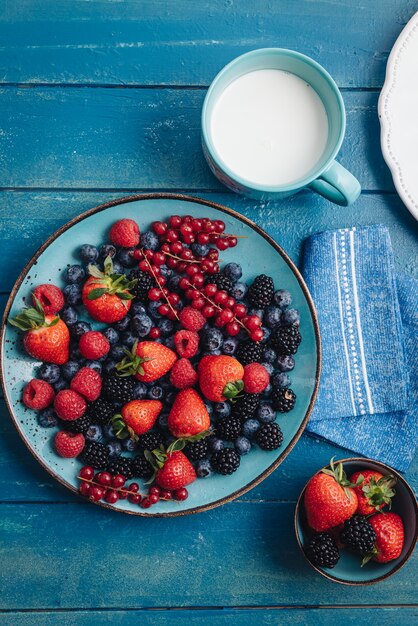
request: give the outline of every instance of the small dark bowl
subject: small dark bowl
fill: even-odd
[[[294,520],[296,537],[300,548],[309,564],[323,576],[337,583],[349,585],[370,585],[388,578],[403,567],[411,555],[417,542],[418,528],[418,508],[415,496],[411,488],[403,477],[390,467],[380,462],[364,458],[347,458],[335,463],[342,463],[348,477],[355,472],[369,469],[378,471],[384,475],[390,474],[396,477],[397,481],[395,488],[396,493],[392,502],[392,511],[400,515],[404,524],[405,534],[404,546],[400,558],[385,563],[369,562],[364,567],[360,567],[361,557],[345,549],[340,551],[340,559],[334,568],[321,568],[311,563],[307,558],[304,549],[313,533],[309,528],[307,524],[303,501],[306,485],[299,496],[296,506]]]

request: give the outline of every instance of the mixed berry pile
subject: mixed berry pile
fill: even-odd
[[[98,248],[87,243],[79,249],[80,264],[66,267],[64,290],[52,284],[39,285],[33,290],[32,303],[10,322],[24,332],[23,343],[28,354],[42,362],[37,375],[23,390],[23,404],[37,411],[39,425],[54,429],[55,452],[64,458],[77,458],[85,465],[78,475],[81,493],[93,500],[103,500],[112,504],[124,497],[146,509],[160,499],[187,499],[187,485],[214,472],[225,476],[238,470],[242,458],[255,446],[268,451],[279,449],[284,439],[275,415],[293,410],[296,400],[288,373],[295,367],[294,356],[301,341],[299,312],[291,306],[291,294],[283,289],[276,290],[271,277],[261,274],[248,284],[242,280],[242,268],[235,262],[222,263],[218,255],[237,245],[239,238],[225,233],[224,221],[173,215],[165,222],[157,221],[143,233],[133,219],[121,219],[110,228],[109,241]],[[126,483],[133,478],[145,479],[145,486],[140,494],[138,483]],[[93,328],[92,320],[101,324]]]

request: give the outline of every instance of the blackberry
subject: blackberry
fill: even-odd
[[[210,274],[206,282],[211,284],[215,284],[219,290],[225,290],[230,296],[230,293],[233,288],[233,284],[231,280],[226,276],[219,273],[214,275]]]
[[[133,460],[130,458],[119,456],[121,457],[114,458],[108,463],[107,467],[107,471],[113,474],[122,474],[125,478],[129,479],[133,478],[134,474],[134,467]]]
[[[251,341],[246,341],[239,344],[235,352],[234,357],[243,365],[247,365],[253,362],[261,362],[263,355],[263,346],[259,343]]]
[[[109,457],[109,453],[105,445],[95,442],[86,441],[85,446],[81,454],[81,459],[84,464],[91,466],[96,469],[102,469],[106,467],[108,463]]]
[[[147,433],[139,437],[137,446],[139,450],[143,451],[145,450],[152,451],[160,447],[163,442],[163,439],[160,433],[156,432],[147,432]]]
[[[239,417],[225,417],[219,419],[217,423],[216,430],[216,435],[221,439],[227,441],[234,441],[241,433],[241,427],[242,429],[241,421]]]
[[[248,291],[248,300],[253,307],[260,308],[264,308],[272,302],[274,291],[274,284],[272,278],[262,273],[261,275],[257,276]]]
[[[224,475],[229,475],[235,472],[238,468],[240,464],[240,456],[234,449],[230,448],[225,448],[214,453],[211,459],[211,464],[213,469],[218,473]]]
[[[255,436],[255,440],[261,449],[268,451],[274,450],[278,448],[282,445],[283,441],[283,435],[281,430],[278,424],[274,422],[269,422],[261,425]]]
[[[274,410],[284,413],[288,412],[293,409],[296,401],[296,395],[291,388],[277,388],[273,387],[272,394],[272,402]]]
[[[153,473],[153,469],[149,463],[141,453],[133,459],[132,462],[133,473],[135,477],[144,478],[150,478]]]
[[[322,567],[333,568],[337,563],[340,557],[338,548],[334,540],[330,534],[324,532],[316,535],[311,539],[305,551],[307,558],[315,565]]]
[[[343,543],[354,551],[362,555],[372,551],[374,547],[377,537],[374,529],[366,517],[354,516],[344,522],[344,528],[340,535],[340,538]]]
[[[89,428],[92,422],[91,416],[87,413],[79,418],[74,420],[70,420],[60,421],[62,428],[67,431],[73,433],[78,433],[85,434]]]
[[[97,424],[107,424],[115,414],[115,410],[112,404],[104,398],[100,397],[98,399],[91,403],[88,409],[88,414],[91,419],[91,422]]]
[[[207,457],[208,455],[209,448],[208,444],[207,439],[203,439],[191,442],[186,445],[184,452],[188,459],[193,462],[201,460]]]
[[[271,341],[279,356],[283,356],[294,355],[297,351],[301,340],[301,336],[297,327],[295,326],[278,326],[272,330]]]
[[[260,403],[260,394],[253,394],[245,393],[234,403],[232,410],[232,416],[239,418],[242,422],[255,416]]]
[[[102,391],[107,400],[117,403],[125,404],[133,399],[135,394],[135,383],[133,377],[121,377],[116,374],[116,372],[112,372],[103,380]]]
[[[131,292],[138,300],[145,301],[148,299],[148,292],[154,285],[154,280],[151,275],[146,272],[142,271],[138,269],[132,269],[129,274],[129,280],[137,279],[136,285],[130,289]]]

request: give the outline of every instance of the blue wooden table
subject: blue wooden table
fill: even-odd
[[[390,227],[398,267],[417,276],[417,225],[397,196],[380,151],[376,106],[389,52],[400,30],[418,7],[415,0],[297,0],[141,0],[1,0],[0,9],[0,184],[1,188],[0,279],[2,305],[24,263],[55,229],[80,212],[113,198],[147,190],[179,190],[229,205],[262,225],[298,263],[303,238],[322,229],[381,222]],[[60,486],[32,459],[11,424],[4,403],[0,401],[0,541],[0,625],[6,626],[175,625],[187,622],[191,626],[323,624],[416,624],[418,554],[395,576],[376,587],[346,588],[327,581],[308,567],[298,550],[291,526],[296,497],[309,476],[334,455],[341,458],[347,451],[305,435],[277,472],[239,500],[210,512],[184,518],[149,520],[111,513],[82,501]],[[286,46],[312,56],[329,70],[341,88],[347,109],[347,136],[339,159],[362,181],[363,196],[346,210],[308,193],[283,202],[259,205],[229,193],[212,177],[201,154],[199,116],[206,88],[217,71],[234,57],[255,47]],[[406,475],[413,487],[418,488],[418,465],[416,461]]]

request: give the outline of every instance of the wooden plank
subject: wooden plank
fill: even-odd
[[[286,605],[301,606],[369,604],[376,595],[361,588],[346,587],[327,581],[311,569],[298,549],[293,529],[293,503],[233,503],[227,506],[198,515],[169,519],[143,519],[115,514],[91,505],[58,504],[52,505],[1,505],[0,532],[2,556],[0,609],[128,608],[190,606],[247,606]],[[416,602],[416,583],[413,574],[418,564],[418,553],[415,552],[406,566],[397,573],[396,581],[389,579],[379,584],[379,605],[406,604]]]
[[[346,626],[358,626],[362,621],[383,626],[398,626],[400,622],[404,626],[415,624],[418,618],[418,611],[415,607],[397,608],[367,608],[367,619],[362,608],[324,608],[319,609],[293,608],[232,609],[168,610],[145,611],[141,610],[87,611],[67,611],[63,612],[21,613],[13,612],[1,615],[2,626],[88,626],[112,623],[113,626],[151,626],[182,626],[186,623],[192,626],[234,626],[300,626],[333,626],[337,623],[342,623]]]
[[[164,188],[223,189],[211,173],[203,157],[200,138],[200,115],[205,92],[194,90],[177,90],[127,89],[27,88],[5,87],[0,89],[0,188],[60,188],[115,189]],[[379,127],[376,109],[377,94],[366,92],[345,92],[344,97],[347,107],[347,134],[338,160],[357,176],[365,190],[393,190],[393,182],[380,152]]]
[[[387,55],[403,26],[416,10],[415,0],[383,0],[375,2],[323,0],[319,2],[284,0],[273,2],[266,0],[234,2],[230,0],[195,1],[179,0],[173,3],[162,0],[127,0],[122,4],[106,0],[74,0],[70,3],[66,0],[6,0],[0,19],[1,63],[0,75],[3,82],[130,85],[208,85],[220,68],[238,55],[254,48],[277,46],[297,49],[324,64],[341,86],[380,87],[383,81]]]

